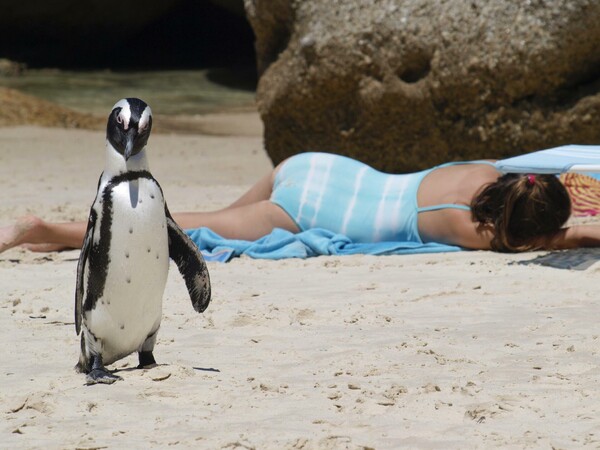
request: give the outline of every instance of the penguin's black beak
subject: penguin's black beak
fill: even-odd
[[[124,153],[124,157],[126,161],[132,156],[134,151],[135,143],[137,136],[137,132],[136,130],[132,128],[127,132],[126,136],[126,140]]]

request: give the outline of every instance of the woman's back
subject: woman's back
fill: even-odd
[[[497,180],[500,174],[490,163],[452,164],[433,169],[422,179],[417,195],[417,201],[420,209],[443,204],[463,206],[464,209],[444,208],[420,212],[418,216],[418,227],[421,238],[424,242],[437,242],[463,246],[476,249],[489,249],[493,235],[491,227],[473,221],[471,212],[464,207],[470,206],[473,198],[481,192],[485,186]]]

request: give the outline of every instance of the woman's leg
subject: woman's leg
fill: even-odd
[[[257,182],[244,194],[225,209],[227,209],[256,203],[264,200],[268,200],[271,196],[274,182],[274,178],[279,167],[279,166],[272,171],[264,176]]]
[[[26,216],[18,219],[16,223],[10,226],[0,228],[0,252],[22,244],[33,251],[50,251],[59,250],[67,248],[80,248],[83,242],[87,226],[87,222],[74,222],[56,223],[46,222],[39,218],[34,216]]]
[[[194,212],[174,213],[172,218],[183,228],[196,228],[204,226],[227,238],[253,240],[268,234],[273,228],[278,227],[294,232],[298,231],[297,226],[281,208],[268,201],[272,192],[273,178],[276,170],[262,178],[243,195],[229,206],[221,210],[213,212]],[[81,248],[87,227],[87,222],[70,222],[56,223],[46,222],[34,216],[19,218],[15,224],[7,227],[0,228],[0,252],[21,245],[33,251],[54,251],[69,248]]]
[[[203,212],[177,213],[173,214],[174,220],[183,228],[207,227],[226,238],[248,240],[255,240],[269,233],[276,227],[295,232],[299,231],[292,219],[278,206],[266,200],[255,203],[238,206],[231,206],[215,212]],[[87,227],[87,222],[68,222],[58,223],[46,222],[34,216],[28,216],[19,219],[14,225],[0,228],[0,253],[13,247],[21,245],[32,251],[43,252],[55,251],[70,248],[81,248]]]
[[[226,238],[246,240],[255,240],[269,233],[275,228],[282,228],[292,232],[299,232],[298,227],[283,209],[267,200],[263,200],[255,203],[244,204],[240,206],[233,205],[221,210],[213,212],[183,213],[173,214],[173,218],[183,229],[190,228],[206,227]]]
[[[268,223],[258,224],[262,219],[267,220],[267,215],[275,226],[293,231],[297,229],[296,225],[289,218],[278,206],[270,204],[269,200],[271,196],[275,176],[281,164],[272,171],[264,176],[239,198],[228,206],[220,210],[212,212],[193,212],[173,213],[173,217],[180,227],[186,229],[206,226],[224,237],[232,238],[249,239],[236,236],[249,235],[243,228],[249,228],[249,223],[244,227],[240,220],[250,220],[253,224],[257,224],[262,233],[258,237],[268,234],[274,226],[268,232],[263,232],[270,227]],[[242,209],[247,206],[257,207],[256,211],[249,209]],[[261,206],[260,202],[268,202]]]

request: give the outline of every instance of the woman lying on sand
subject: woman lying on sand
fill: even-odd
[[[562,228],[570,215],[571,205],[568,193],[557,177],[550,175],[499,174],[491,161],[450,163],[412,174],[394,175],[381,173],[357,161],[341,156],[322,153],[304,153],[289,158],[260,180],[247,192],[230,206],[214,212],[189,212],[174,214],[174,219],[183,228],[208,227],[225,238],[255,240],[269,233],[276,227],[295,232],[312,228],[323,228],[346,235],[355,242],[410,241],[443,243],[471,249],[488,249],[505,252],[515,252],[542,249],[559,249],[600,245],[600,227],[585,225]],[[21,244],[32,251],[50,251],[81,247],[87,222],[50,223],[33,216],[20,218],[14,225],[0,228],[0,252]]]

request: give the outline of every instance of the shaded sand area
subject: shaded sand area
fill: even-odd
[[[73,323],[74,284],[78,251],[37,255],[15,248],[0,255],[0,327],[4,341],[0,349],[0,436],[3,448],[165,448],[290,449],[427,448],[450,449],[487,448],[575,448],[600,446],[600,414],[596,388],[600,382],[598,318],[600,314],[598,250],[500,255],[487,252],[387,257],[322,257],[305,260],[266,261],[241,258],[226,264],[210,263],[214,300],[204,315],[194,313],[176,268],[172,266],[164,300],[164,317],[155,353],[159,367],[137,371],[135,355],[114,364],[124,380],[110,386],[84,386],[84,377],[72,370],[80,350]],[[28,127],[0,128],[0,226],[30,212],[55,220],[86,220],[103,162],[103,132]],[[150,138],[149,155],[152,170],[162,185],[172,211],[219,208],[231,202],[271,166],[262,147],[260,124],[255,113],[215,117],[224,131],[218,135],[157,133]]]

